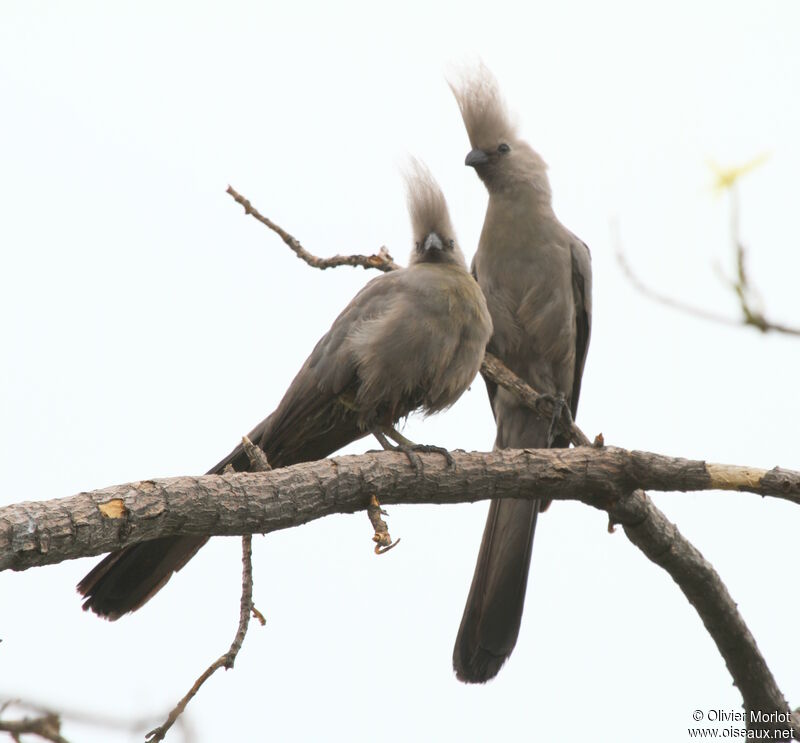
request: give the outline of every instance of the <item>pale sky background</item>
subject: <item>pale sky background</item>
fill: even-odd
[[[593,250],[595,317],[578,421],[590,437],[601,431],[609,444],[738,464],[800,467],[800,403],[797,386],[800,340],[711,324],[651,303],[631,289],[615,262],[609,224],[616,217],[630,261],[642,278],[673,295],[734,316],[736,303],[714,273],[715,260],[730,271],[727,201],[712,192],[709,158],[730,166],[769,151],[771,159],[741,182],[742,226],[752,276],[775,320],[800,323],[797,174],[800,170],[800,4],[796,1],[484,3],[61,3],[5,0],[0,5],[0,316],[2,324],[2,503],[60,497],[134,479],[204,472],[271,410],[330,321],[372,275],[360,269],[311,270],[224,194],[229,183],[317,254],[372,252],[384,243],[404,263],[411,243],[399,169],[408,153],[425,160],[444,188],[464,251],[471,258],[483,219],[486,191],[463,161],[469,145],[444,74],[478,55],[493,69],[526,137],[549,163],[556,213]],[[675,585],[619,533],[607,535],[605,515],[579,504],[555,504],[539,522],[523,629],[514,655],[495,681],[483,687],[464,687],[451,674],[451,653],[483,526],[486,505],[390,508],[390,530],[403,544],[383,558],[374,557],[366,515],[335,517],[255,540],[255,600],[269,624],[252,627],[235,668],[209,681],[187,711],[196,740],[375,741],[595,740],[616,743],[685,741],[694,709],[739,710],[740,698],[704,626]],[[162,718],[210,661],[226,650],[236,628],[240,579],[239,539],[215,539],[143,611],[112,624],[82,612],[74,586],[97,558],[0,576],[0,693],[109,716]],[[719,570],[790,703],[800,705],[797,568],[798,508],[751,494],[654,494],[655,501]],[[489,450],[495,434],[482,383],[478,380],[451,412],[406,426],[410,438],[466,450]],[[143,735],[66,723],[70,741],[140,741]],[[348,450],[375,448],[367,439]]]

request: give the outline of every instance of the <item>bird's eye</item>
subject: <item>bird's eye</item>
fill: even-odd
[[[455,248],[454,247],[454,239],[453,241],[452,239],[448,241],[448,247],[451,249]]]
[[[504,153],[502,154],[508,153],[511,149],[509,145],[505,143],[501,143],[496,150],[500,153]]]

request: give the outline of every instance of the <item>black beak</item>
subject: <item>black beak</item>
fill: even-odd
[[[485,164],[489,161],[489,157],[485,151],[476,148],[470,151],[466,157],[465,162],[465,166],[476,167]]]

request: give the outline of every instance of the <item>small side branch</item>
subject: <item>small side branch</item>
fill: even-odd
[[[763,333],[772,332],[800,336],[800,328],[768,320],[759,305],[758,294],[751,282],[746,267],[746,251],[740,236],[739,219],[738,179],[762,162],[764,158],[759,158],[742,167],[725,170],[715,167],[718,188],[727,192],[730,198],[730,234],[736,268],[736,279],[723,278],[736,297],[739,305],[740,318],[733,318],[681,301],[655,290],[640,279],[633,270],[624,253],[617,223],[613,222],[611,226],[611,236],[618,264],[629,281],[644,296],[661,304],[702,319],[730,326],[751,326]]]
[[[51,713],[47,713],[36,717],[26,717],[20,720],[0,720],[0,732],[7,732],[14,741],[21,742],[21,735],[35,735],[45,740],[54,743],[69,743],[60,733],[61,721],[58,715]]]
[[[388,526],[382,517],[386,512],[382,509],[378,500],[373,494],[367,507],[367,514],[374,531],[373,541],[375,545],[374,551],[376,555],[384,554],[393,548],[400,542],[399,538],[393,542],[389,533]]]
[[[163,724],[147,733],[145,740],[149,743],[163,740],[167,733],[208,678],[221,668],[232,669],[243,644],[248,628],[251,614],[258,619],[263,626],[266,621],[263,616],[254,606],[252,596],[253,586],[252,563],[252,536],[247,534],[242,536],[242,589],[241,593],[239,623],[234,639],[228,651],[211,664],[195,682],[189,691],[173,709]],[[271,469],[265,453],[245,436],[242,441],[243,447],[250,461],[252,471],[263,472]]]
[[[325,259],[315,256],[306,250],[298,240],[252,206],[251,202],[230,186],[225,191],[233,197],[236,202],[243,206],[245,213],[251,216],[279,235],[286,245],[301,259],[311,266],[320,269],[342,266],[362,267],[366,269],[375,269],[387,272],[401,268],[395,262],[385,246],[380,248],[378,253],[369,256],[361,255],[337,255]]]
[[[21,735],[37,735],[45,740],[65,742],[59,728],[66,720],[97,728],[132,735],[154,724],[155,720],[150,717],[130,718],[121,718],[113,714],[113,710],[106,714],[100,712],[60,707],[56,713],[51,706],[26,699],[4,699],[0,705],[0,718],[7,717],[9,709],[26,714],[22,720],[0,719],[0,732],[8,732],[14,740],[21,740]],[[186,718],[180,718],[179,723],[183,739],[188,742],[192,736],[185,722]]]
[[[698,318],[730,326],[739,326],[743,324],[740,320],[728,317],[676,299],[660,292],[647,285],[633,270],[623,250],[616,225],[614,225],[612,239],[615,245],[615,256],[623,273],[636,290],[646,297],[658,303]]]
[[[568,405],[559,404],[552,396],[539,394],[529,385],[508,369],[498,358],[487,352],[482,363],[481,370],[483,376],[514,394],[520,401],[547,420],[551,420],[556,413],[557,405],[560,416],[559,421],[559,428],[567,437],[574,446],[590,446],[591,442],[588,438],[573,421]]]
[[[242,646],[247,630],[252,609],[252,593],[251,540],[249,535],[243,537],[243,581],[239,626],[233,641],[228,651],[211,664],[194,683],[187,693],[172,710],[163,724],[147,733],[144,740],[148,743],[153,743],[164,740],[168,731],[183,713],[189,703],[199,691],[202,686],[215,672],[221,668],[229,669],[233,667],[236,657]]]

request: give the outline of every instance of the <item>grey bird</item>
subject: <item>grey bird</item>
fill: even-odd
[[[453,405],[477,375],[492,328],[487,305],[477,283],[467,270],[464,257],[456,241],[443,194],[427,170],[414,161],[407,174],[408,198],[414,241],[408,267],[374,278],[356,295],[317,344],[288,389],[275,411],[252,430],[248,437],[264,451],[273,468],[324,458],[351,442],[374,432],[385,445],[385,435],[406,446],[406,441],[392,426],[418,408],[428,415]],[[206,543],[208,536],[166,537],[129,546],[108,555],[77,585],[85,599],[83,607],[111,621],[144,605]],[[237,471],[249,470],[249,460],[240,444],[208,473],[219,474],[230,464]]]
[[[591,268],[589,248],[560,223],[553,212],[546,163],[518,134],[491,73],[482,65],[452,85],[472,147],[464,163],[474,169],[489,193],[487,212],[471,270],[486,296],[494,328],[487,350],[540,393],[562,398],[575,416],[589,340],[591,320]],[[454,648],[453,663],[457,678],[468,683],[484,683],[495,676],[514,648],[520,628],[537,516],[548,504],[536,500],[506,499],[491,502],[472,582]],[[497,430],[495,448],[568,447],[568,440],[551,434],[551,424],[520,403],[510,392],[485,380]]]

